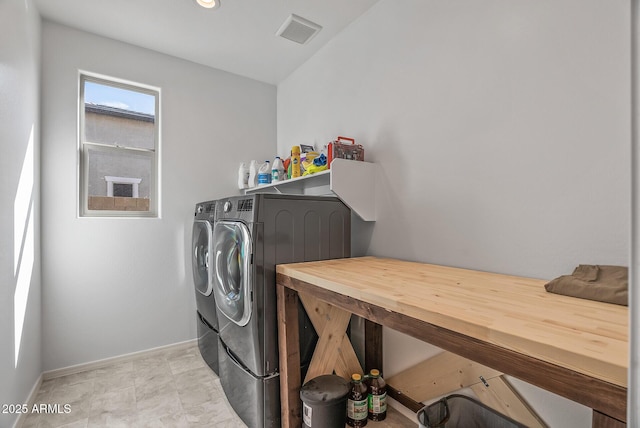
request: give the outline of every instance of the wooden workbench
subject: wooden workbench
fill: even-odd
[[[345,331],[349,315],[353,314],[404,333],[491,368],[525,381],[594,409],[593,426],[610,427],[625,426],[628,356],[628,308],[620,306],[552,294],[544,290],[545,281],[434,265],[370,257],[277,265],[281,385],[283,427],[301,426],[299,390],[301,384],[298,346],[298,298],[302,301],[320,337],[306,378],[333,372],[344,376],[360,368]]]

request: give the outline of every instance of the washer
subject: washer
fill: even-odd
[[[275,271],[276,264],[350,257],[351,212],[339,199],[332,197],[268,194],[255,194],[218,200],[213,231],[213,253],[214,291],[218,314],[220,345],[219,350],[220,380],[229,401],[238,415],[250,428],[280,427],[279,361],[278,354]],[[303,367],[310,362],[317,336],[304,310],[300,310],[300,354]]]
[[[219,339],[217,313],[215,301],[213,275],[214,275],[212,259],[213,251],[213,229],[216,201],[208,201],[196,204],[192,232],[192,266],[196,297],[198,345],[203,358],[214,372],[219,374],[218,353],[218,343]]]

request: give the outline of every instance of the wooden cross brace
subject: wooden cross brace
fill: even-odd
[[[278,284],[277,289],[278,328],[281,376],[280,376],[282,415],[282,428],[300,427],[302,423],[301,412],[301,404],[299,396],[301,382],[300,373],[299,335],[298,316],[298,299],[302,302],[309,317],[319,337],[306,377],[305,382],[319,375],[335,373],[348,380],[352,373],[364,373],[346,333],[351,314],[306,294],[296,292]]]
[[[319,337],[309,368],[306,375],[305,382],[324,374],[331,374],[335,371],[337,375],[349,380],[354,372],[363,374],[363,370],[353,348],[346,331],[351,317],[351,313],[338,308],[304,293],[300,292],[299,297]]]

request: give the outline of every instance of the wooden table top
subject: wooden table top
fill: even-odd
[[[370,257],[277,265],[276,272],[302,281],[480,340],[626,388],[628,363],[628,308],[621,306],[547,293],[544,288],[545,280],[535,279],[390,259]]]

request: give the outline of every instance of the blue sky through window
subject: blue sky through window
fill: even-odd
[[[84,95],[85,103],[90,103],[109,106],[137,112],[155,115],[155,97],[152,95],[97,83],[89,81],[85,81]]]

